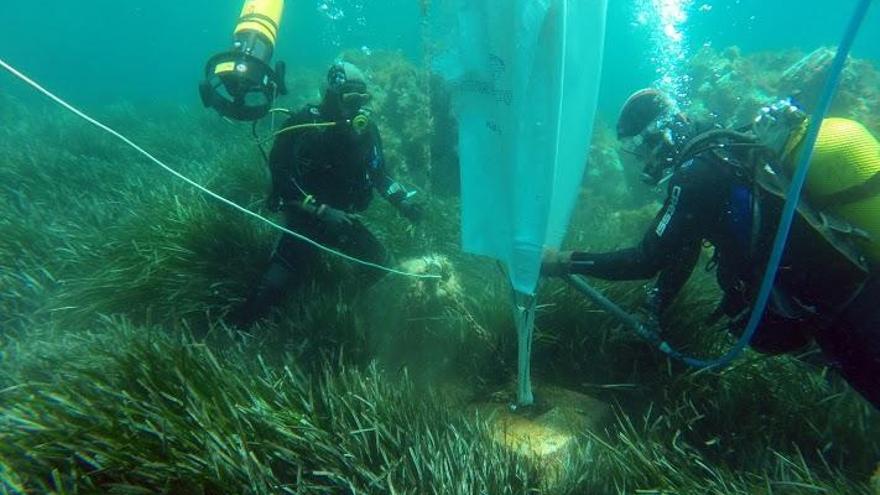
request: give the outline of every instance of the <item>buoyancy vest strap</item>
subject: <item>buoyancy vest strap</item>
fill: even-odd
[[[721,148],[728,146],[732,148],[742,147],[753,148],[761,148],[765,146],[757,141],[756,137],[741,130],[727,129],[714,129],[697,135],[686,143],[679,154],[677,158],[678,163],[683,163],[706,151]],[[725,140],[731,143],[721,144]]]

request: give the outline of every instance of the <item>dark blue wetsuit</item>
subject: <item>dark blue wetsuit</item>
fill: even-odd
[[[753,185],[741,169],[721,162],[716,156],[707,153],[685,163],[671,179],[665,204],[637,247],[609,253],[574,253],[572,259],[574,272],[610,280],[647,279],[659,274],[653,293],[656,307],[662,311],[681,289],[697,263],[702,245],[706,241],[716,249],[713,264],[717,264],[717,281],[725,293],[718,310],[733,319],[732,331],[741,331],[745,324],[770,252],[783,201]],[[781,353],[800,349],[814,339],[849,382],[876,406],[880,407],[880,292],[880,277],[857,269],[827,242],[802,218],[796,217],[785,254],[777,276],[771,304],[752,342],[752,347],[764,353]]]
[[[397,206],[405,199],[406,192],[386,171],[381,141],[377,127],[372,123],[362,133],[356,133],[347,123],[329,127],[305,128],[284,133],[277,138],[270,154],[269,163],[272,179],[272,198],[282,202],[287,227],[326,246],[334,248],[359,259],[379,264],[388,264],[389,256],[384,247],[364,225],[354,218],[347,224],[328,222],[314,213],[320,204],[347,213],[361,212],[370,205],[374,190]],[[305,281],[308,270],[314,267],[319,253],[317,248],[284,234],[273,251],[270,263],[258,286],[242,307],[235,312],[232,319],[237,325],[246,326],[262,316],[281,299],[286,288]],[[319,106],[307,106],[289,119],[283,127],[328,122]],[[363,269],[366,284],[374,282],[381,274],[377,269]]]

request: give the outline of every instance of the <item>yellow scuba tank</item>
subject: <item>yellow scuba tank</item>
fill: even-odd
[[[829,118],[823,121],[812,159],[806,185],[808,202],[812,207],[832,214],[869,234],[872,239],[857,241],[865,256],[874,264],[880,263],[880,143],[862,124],[848,119]],[[793,173],[794,161],[802,149],[802,133],[796,133],[788,147],[793,150],[784,164],[788,173]]]
[[[276,45],[284,4],[284,0],[246,0],[234,30],[232,49],[214,56],[206,63],[205,78],[199,88],[204,105],[215,109],[223,116],[238,120],[250,121],[260,119],[268,113],[276,96],[286,94],[286,88],[284,83],[285,65],[279,61],[273,69],[270,65]]]

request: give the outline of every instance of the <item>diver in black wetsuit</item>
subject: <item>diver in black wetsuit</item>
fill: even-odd
[[[638,246],[609,253],[563,252],[545,254],[543,274],[553,276],[575,273],[610,280],[657,279],[646,300],[646,310],[655,321],[682,288],[696,264],[704,241],[714,247],[713,261],[724,296],[713,317],[729,316],[733,333],[744,330],[771,249],[782,208],[785,188],[770,186],[765,171],[756,172],[746,149],[760,149],[742,140],[725,141],[723,146],[712,146],[712,136],[728,137],[741,135],[734,131],[701,129],[677,111],[667,97],[655,90],[644,90],[634,94],[625,105],[618,123],[618,138],[634,146],[634,150],[645,162],[645,177],[655,184],[668,178],[668,197]],[[870,402],[880,409],[880,278],[849,237],[859,233],[848,225],[839,225],[805,205],[796,217],[768,308],[750,345],[760,352],[775,354],[799,350],[815,340],[831,364]]]
[[[339,63],[330,68],[325,94],[320,105],[310,105],[291,116],[278,135],[268,159],[273,185],[268,201],[271,210],[284,212],[287,228],[358,259],[382,265],[389,263],[389,256],[383,245],[354,215],[370,206],[374,188],[405,217],[414,222],[421,218],[421,208],[402,185],[392,179],[386,170],[380,135],[365,107],[370,98],[363,73],[351,63]],[[279,302],[288,287],[304,281],[305,272],[314,265],[320,251],[313,246],[284,233],[273,252],[270,263],[259,284],[243,305],[234,311],[229,320],[237,326],[246,327],[267,313],[272,306]],[[378,269],[366,268],[364,273],[367,285],[375,281],[383,274]]]

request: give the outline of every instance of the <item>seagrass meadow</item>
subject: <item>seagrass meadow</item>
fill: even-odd
[[[325,257],[305,287],[295,291],[271,317],[246,332],[226,326],[224,319],[259,277],[278,234],[270,228],[216,202],[150,164],[117,141],[42,101],[0,97],[0,493],[348,494],[872,494],[871,478],[880,458],[880,416],[812,355],[768,357],[751,352],[723,371],[695,372],[665,358],[559,281],[542,285],[532,368],[536,382],[572,389],[610,404],[612,412],[601,425],[582,432],[562,456],[561,469],[549,473],[542,461],[496,442],[490,421],[474,404],[510,399],[515,371],[515,338],[505,278],[492,263],[459,252],[454,130],[443,85],[394,53],[346,55],[367,69],[376,85],[376,114],[394,173],[421,188],[427,214],[423,222],[412,227],[378,199],[363,219],[405,266],[441,272],[441,282],[421,282],[390,276],[365,291],[348,263]],[[262,212],[269,177],[248,125],[234,125],[198,108],[119,104],[89,108],[92,113],[198,182],[248,208]],[[569,245],[604,250],[634,243],[654,213],[658,194],[635,187],[630,163],[622,159],[607,123],[597,129],[590,172],[571,230]],[[663,322],[667,338],[693,355],[718,356],[734,342],[721,323],[705,324],[718,296],[713,274],[699,269]],[[695,67],[728,66],[734,78],[707,71],[702,102],[712,95],[776,90],[777,76],[805,53],[751,55],[707,50],[694,60]],[[877,72],[862,60],[853,67],[836,112],[856,115],[877,133]],[[321,74],[297,73],[284,104],[293,107],[315,98]],[[599,284],[625,307],[636,308],[643,297],[644,283]],[[754,100],[731,98],[711,105],[735,116]],[[266,135],[269,123],[262,122],[256,133]]]

